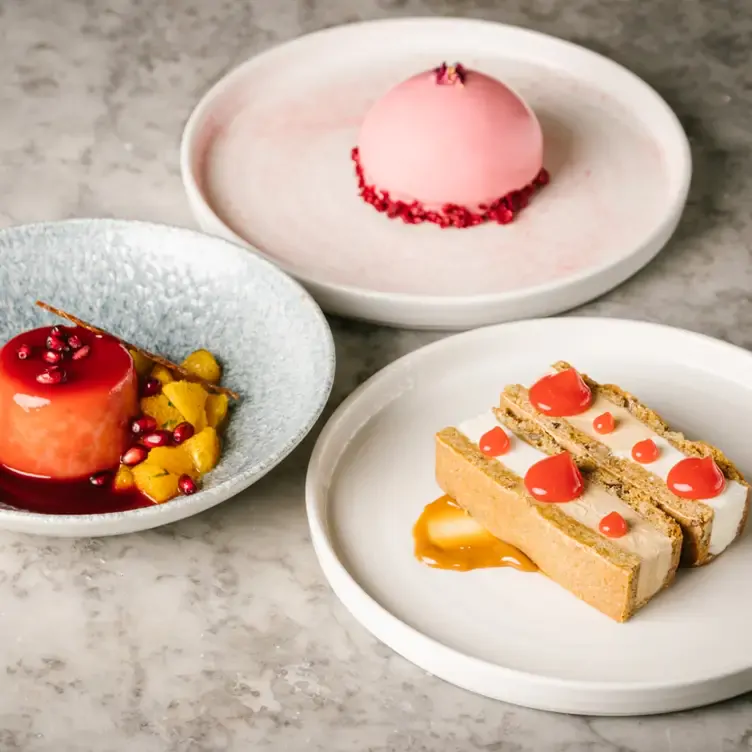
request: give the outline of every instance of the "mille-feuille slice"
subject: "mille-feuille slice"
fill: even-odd
[[[552,371],[528,389],[520,385],[507,386],[501,394],[500,408],[516,416],[533,421],[575,456],[591,461],[628,482],[641,488],[666,512],[681,525],[684,536],[682,564],[686,566],[704,565],[722,553],[743,531],[749,511],[750,489],[742,475],[721,450],[705,442],[688,440],[682,433],[672,430],[658,414],[618,386],[598,383],[562,361],[555,364]]]
[[[507,417],[508,425],[501,425],[493,409],[476,418],[443,430],[436,435],[436,478],[440,487],[492,534],[520,549],[551,579],[615,621],[625,621],[674,579],[681,547],[681,531],[674,521],[642,496],[638,489],[622,487],[610,474],[597,468],[577,467],[571,456],[543,431],[528,432],[525,424]],[[575,492],[580,483],[579,493],[566,502],[574,493],[562,493],[562,488]],[[550,491],[556,499],[541,500]]]

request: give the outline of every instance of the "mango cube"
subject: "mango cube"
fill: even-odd
[[[164,393],[149,397],[145,397],[140,400],[140,407],[143,414],[154,418],[157,422],[158,428],[166,430],[172,430],[180,423],[186,421],[182,414],[168,398]]]
[[[154,364],[148,357],[135,350],[129,349],[129,353],[131,356],[134,363],[135,370],[140,378],[146,378],[150,372]]]
[[[198,477],[198,473],[194,466],[191,456],[184,450],[183,445],[175,447],[160,447],[151,449],[148,456],[147,463],[161,468],[169,472],[180,476],[185,474],[195,479]]]
[[[229,405],[229,398],[224,394],[209,394],[205,406],[207,425],[213,428],[218,428],[223,425],[228,413]]]
[[[135,481],[131,467],[121,464],[113,480],[113,490],[122,492],[130,490],[135,486]]]
[[[221,368],[213,354],[204,349],[199,349],[191,354],[183,361],[182,366],[191,373],[211,383],[215,384],[219,382],[221,377]]]
[[[156,503],[163,503],[176,497],[179,493],[179,476],[155,465],[145,462],[134,467],[132,471],[136,486],[139,491]]]
[[[163,386],[163,393],[180,413],[184,416],[184,419],[193,425],[198,433],[206,426],[205,406],[208,394],[201,384],[185,381],[174,381]]]
[[[191,458],[194,467],[198,473],[202,475],[214,469],[219,461],[221,449],[219,438],[216,431],[213,427],[207,427],[198,433],[181,445],[181,449]]]
[[[151,378],[158,380],[163,386],[175,380],[170,370],[161,365],[155,364],[151,371]]]

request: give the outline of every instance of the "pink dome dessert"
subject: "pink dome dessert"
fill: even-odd
[[[506,225],[526,205],[537,188],[548,183],[548,175],[543,167],[543,138],[540,125],[534,113],[516,94],[498,80],[458,65],[450,67],[444,66],[419,74],[396,86],[373,105],[364,119],[353,155],[362,197],[380,211],[411,224],[430,221],[445,227],[467,227],[491,220]]]

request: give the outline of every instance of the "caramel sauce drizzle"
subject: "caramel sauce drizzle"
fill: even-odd
[[[69,313],[38,300],[34,304],[44,310],[68,321],[95,334],[105,335],[113,338],[127,348],[132,350],[162,366],[178,374],[185,379],[200,383],[209,391],[223,394],[235,400],[240,400],[239,394],[228,388],[213,384],[194,374],[182,367],[160,356],[130,343],[119,337],[86,322]]]
[[[424,564],[434,568],[458,571],[466,571],[482,568],[511,567],[524,572],[537,572],[538,568],[533,561],[517,548],[493,536],[482,527],[448,496],[442,496],[426,506],[413,528],[414,548],[415,557]]]

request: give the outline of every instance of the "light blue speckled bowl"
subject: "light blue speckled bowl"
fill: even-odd
[[[335,365],[332,336],[323,314],[305,290],[267,261],[226,241],[184,229],[139,222],[102,219],[68,221],[20,226],[0,231],[0,344],[19,332],[57,320],[34,306],[35,299],[42,299],[147,349],[177,361],[199,346],[217,353],[224,365],[223,383],[243,396],[233,410],[221,463],[205,480],[200,493],[144,509],[100,515],[45,515],[0,508],[0,528],[57,536],[88,536],[118,534],[151,528],[191,516],[227,499],[253,483],[284,459],[308,433],[323,409],[331,389]]]

